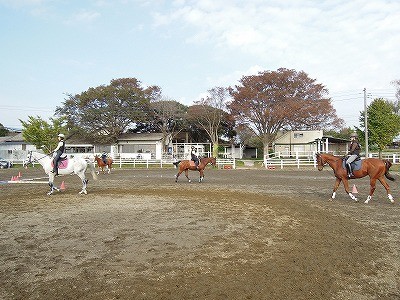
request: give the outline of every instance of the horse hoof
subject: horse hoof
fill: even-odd
[[[189,183],[191,183],[191,180],[188,180]]]
[[[52,195],[54,193],[51,191],[46,194],[48,195]]]
[[[83,190],[79,192],[79,194],[83,194],[87,195],[87,191],[85,190]]]

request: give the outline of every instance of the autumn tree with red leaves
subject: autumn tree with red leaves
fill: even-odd
[[[232,102],[228,106],[238,125],[246,126],[260,139],[263,145],[265,159],[268,158],[268,152],[269,146],[276,138],[279,131],[286,130],[315,129],[336,128],[340,128],[344,122],[336,116],[336,112],[331,103],[331,99],[327,97],[328,91],[323,85],[316,83],[316,79],[312,79],[303,71],[297,71],[285,68],[281,68],[276,71],[264,71],[252,76],[244,76],[239,80],[240,84],[230,89],[230,93],[233,98]]]

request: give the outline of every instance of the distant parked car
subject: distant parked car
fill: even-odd
[[[0,157],[0,169],[9,168],[11,168],[13,164],[12,163],[12,162],[6,160]]]

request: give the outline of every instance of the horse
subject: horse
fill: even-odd
[[[350,179],[348,176],[347,171],[343,165],[343,157],[340,157],[325,153],[317,153],[316,157],[318,169],[321,172],[325,164],[328,164],[334,171],[336,179],[333,190],[332,199],[335,198],[337,190],[342,180],[345,190],[352,200],[359,201],[351,192],[350,193],[348,180],[351,179],[361,178],[369,175],[370,179],[370,191],[368,196],[364,203],[369,203],[375,190],[377,180],[383,185],[387,192],[387,196],[391,203],[394,203],[394,199],[390,193],[390,188],[384,177],[392,181],[396,180],[389,172],[391,165],[391,161],[374,158],[368,158],[361,161],[360,169],[356,170],[353,170],[353,175]]]
[[[106,167],[108,175],[111,171],[113,162],[113,159],[107,157],[106,162],[105,164],[103,160],[103,159],[95,155],[94,157],[97,163],[98,169],[97,174],[99,174],[101,169],[103,174],[105,174],[104,167],[105,169]]]
[[[193,161],[189,160],[185,160],[174,162],[173,164],[179,168],[179,170],[176,176],[175,182],[177,182],[179,177],[183,171],[185,171],[185,175],[188,180],[189,184],[191,182],[190,178],[188,176],[188,170],[199,171],[200,175],[199,180],[199,182],[202,182],[204,178],[204,170],[206,166],[207,166],[210,162],[212,166],[216,166],[216,158],[214,157],[208,157],[204,158],[200,158],[198,167],[197,168]]]
[[[85,176],[85,172],[89,164],[90,170],[94,180],[97,180],[97,174],[96,176],[94,165],[91,163],[88,164],[84,158],[78,157],[74,157],[72,158],[68,158],[59,162],[58,171],[59,175],[66,174],[71,174],[73,173],[79,176],[82,182],[82,189],[78,194],[87,194],[87,189],[86,191],[88,181]],[[49,182],[50,190],[47,195],[53,194],[55,190],[60,191],[54,184],[54,180],[55,174],[50,171],[53,169],[53,158],[49,155],[44,154],[39,152],[29,151],[26,166],[31,163],[38,162],[44,168],[45,173],[49,175]]]

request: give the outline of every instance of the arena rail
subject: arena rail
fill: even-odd
[[[174,160],[170,159],[147,159],[127,158],[114,158],[114,167],[117,166],[121,168],[124,166],[130,166],[134,168],[139,167],[145,168],[156,167],[173,167]],[[236,169],[235,159],[223,159],[217,158],[217,167],[227,169]]]

